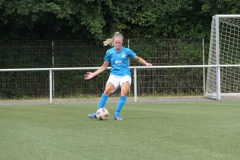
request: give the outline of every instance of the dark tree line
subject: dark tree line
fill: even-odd
[[[95,43],[109,37],[114,31],[121,31],[125,37],[132,38],[199,38],[208,37],[210,33],[210,28],[212,16],[216,14],[238,14],[240,10],[240,1],[236,0],[148,0],[120,0],[116,1],[112,0],[10,0],[0,0],[0,28],[1,40],[34,39],[45,39],[49,40],[60,39],[80,39]]]

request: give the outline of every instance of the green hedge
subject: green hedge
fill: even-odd
[[[9,41],[0,43],[0,66],[2,69],[13,68],[39,68],[62,67],[101,67],[105,53],[108,47],[98,46],[90,46],[80,41],[48,41]],[[202,94],[203,72],[202,68],[194,68],[190,69],[182,68],[176,68],[174,69],[147,69],[138,70],[138,94],[147,95],[165,95],[169,94],[186,95],[197,95]],[[138,40],[134,39],[129,41],[129,47],[137,53],[137,55],[145,59],[155,65],[199,65],[203,64],[202,51],[202,40],[176,39],[150,39]],[[0,95],[1,99],[8,99],[49,97],[49,73],[46,71],[32,71],[30,72],[0,72],[1,82],[0,86],[1,91]],[[109,69],[89,81],[85,81],[83,76],[88,70],[54,71],[54,97],[60,97],[94,95],[98,95],[102,93],[109,74]],[[141,65],[132,60],[130,62],[132,66]],[[133,84],[131,88],[131,93],[133,93]],[[123,44],[128,47],[127,41]]]

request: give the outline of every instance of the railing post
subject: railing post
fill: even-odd
[[[135,66],[134,69],[134,102],[137,102],[137,70]]]
[[[50,100],[50,104],[52,104],[52,69],[49,69],[49,90]]]
[[[52,41],[52,68],[56,67],[55,66],[55,62],[54,51],[54,41]],[[54,82],[54,70],[52,73],[52,94],[54,97],[54,89],[55,91]]]

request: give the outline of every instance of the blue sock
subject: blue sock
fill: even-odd
[[[126,96],[120,96],[120,98],[117,105],[116,109],[115,114],[119,115],[120,112],[126,101]]]
[[[108,96],[104,94],[102,94],[102,95],[99,102],[98,107],[98,109],[103,108],[105,105],[107,101],[108,97]]]

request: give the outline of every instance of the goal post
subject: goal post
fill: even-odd
[[[218,100],[221,100],[221,96],[236,96],[240,95],[240,65],[239,67],[240,61],[240,15],[216,15],[212,17],[211,32],[209,52],[208,65],[216,65],[216,67],[207,67],[207,74],[205,94],[206,97],[211,98]]]

